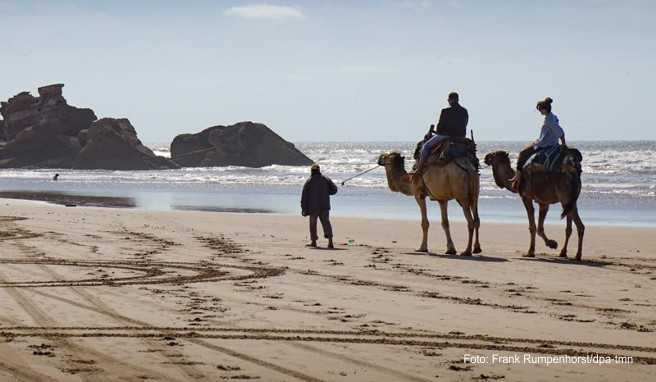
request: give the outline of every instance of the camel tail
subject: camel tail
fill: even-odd
[[[570,193],[571,197],[568,203],[565,204],[563,210],[561,214],[561,219],[565,218],[576,206],[577,201],[580,194],[581,188],[581,182],[580,175],[579,174],[575,175],[570,183]]]

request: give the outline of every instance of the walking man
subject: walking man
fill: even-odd
[[[301,201],[302,215],[309,216],[309,223],[311,243],[310,247],[317,247],[317,241],[318,237],[317,230],[317,218],[321,221],[324,237],[328,239],[328,248],[333,250],[333,236],[331,224],[329,219],[330,203],[330,195],[337,194],[337,186],[328,178],[321,174],[319,165],[315,164],[311,167],[311,176],[306,182],[303,188]]]

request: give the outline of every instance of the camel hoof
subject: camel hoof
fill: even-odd
[[[473,252],[475,254],[481,253],[482,251],[481,247],[479,246],[475,246]]]
[[[567,258],[567,251],[564,250],[560,252],[559,257],[563,258]]]
[[[417,252],[424,252],[424,253],[428,252],[428,249],[426,248],[420,248],[415,251]]]
[[[454,255],[458,252],[453,248],[449,249],[446,249],[448,250],[444,253],[447,255]]]
[[[548,240],[546,243],[547,247],[551,249],[557,249],[558,245],[557,241],[553,240]]]
[[[531,258],[535,257],[535,254],[533,253],[529,253],[531,252],[524,254],[523,257],[526,257]]]
[[[580,262],[581,260],[582,255],[581,253],[577,253],[576,258],[575,256],[576,261]]]
[[[460,256],[472,256],[472,252],[470,251],[465,251],[461,253]]]

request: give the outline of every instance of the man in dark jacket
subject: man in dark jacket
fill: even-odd
[[[453,92],[448,95],[448,102],[450,107],[442,109],[438,123],[432,131],[435,135],[424,143],[420,152],[416,173],[421,173],[424,162],[436,146],[445,139],[449,137],[457,137],[464,138],[466,135],[466,129],[468,122],[468,113],[466,109],[459,104],[459,97],[458,93]]]
[[[468,122],[468,111],[459,104],[459,97],[458,93],[453,92],[448,95],[448,102],[450,107],[442,109],[437,126],[435,128],[435,134],[453,137],[459,137],[463,138],[466,137],[466,129]]]
[[[325,238],[329,239],[328,248],[334,249],[332,227],[329,219],[330,203],[330,195],[337,194],[337,186],[328,178],[321,174],[319,165],[315,164],[311,167],[311,176],[306,182],[303,188],[301,201],[302,215],[309,216],[309,221],[311,241],[310,246],[315,247],[317,246],[316,242],[318,238],[317,229],[317,219],[321,220]]]

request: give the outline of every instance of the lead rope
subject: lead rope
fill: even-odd
[[[344,186],[346,182],[351,180],[355,178],[363,175],[374,170],[380,166],[378,165],[375,166],[362,172],[361,172],[342,181],[340,185]]]

